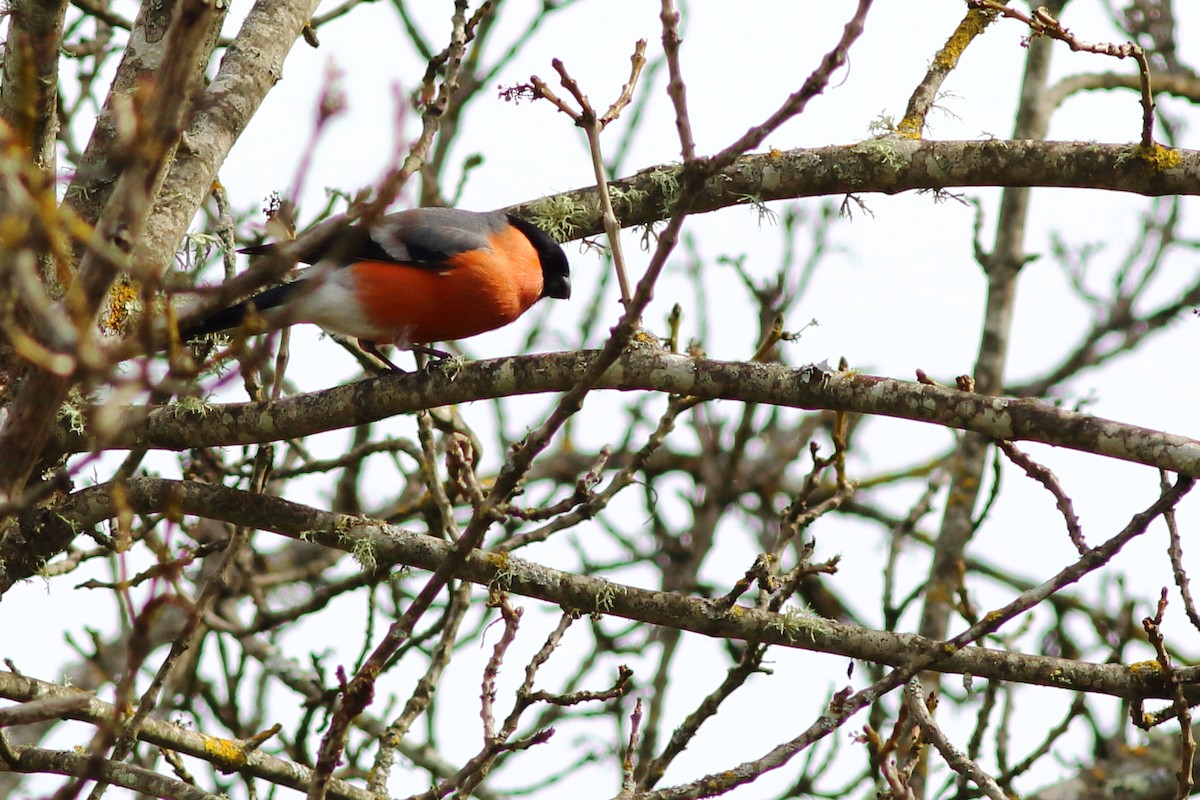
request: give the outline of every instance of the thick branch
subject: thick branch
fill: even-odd
[[[106,783],[128,789],[133,792],[170,800],[219,800],[219,796],[206,792],[195,786],[180,780],[170,778],[148,769],[130,764],[91,756],[77,751],[60,751],[31,747],[16,748],[16,763],[3,766],[16,772],[56,774],[91,780],[100,779]]]
[[[3,89],[0,93],[0,119],[20,134],[39,170],[53,179],[55,172],[55,139],[59,126],[57,111],[58,70],[63,21],[67,4],[66,0],[19,0],[10,4],[8,10],[9,28],[4,50],[6,57],[0,63],[3,70]]]
[[[302,790],[311,778],[311,769],[262,752],[241,742],[218,738],[152,717],[144,721],[139,733],[139,739],[150,744],[204,760],[223,770],[233,771],[293,789]],[[113,725],[118,717],[111,704],[101,701],[92,694],[0,670],[0,696],[7,700],[27,703],[46,698],[66,697],[87,699],[83,707],[65,714],[64,718],[88,722],[101,726]],[[376,800],[371,793],[340,780],[331,783],[329,796],[341,800]],[[29,771],[55,771],[31,760]],[[114,774],[107,774],[105,779],[115,783]],[[143,784],[137,788],[147,791],[147,785]],[[79,756],[86,761],[87,756]]]
[[[221,165],[266,95],[281,77],[284,60],[315,10],[317,0],[260,0],[247,16],[237,36],[225,52],[217,75],[197,102],[181,146],[175,156],[137,249],[139,257],[160,268],[170,263],[201,202],[207,195]]]
[[[854,144],[747,155],[707,180],[701,189],[682,199],[683,210],[694,213],[743,204],[802,197],[875,192],[890,194],[914,190],[934,190],[972,186],[1006,186],[1091,188],[1155,196],[1200,194],[1200,152],[1189,149],[1142,151],[1137,145],[1011,140],[963,141],[927,141],[891,136]],[[625,227],[659,222],[680,198],[676,196],[682,166],[661,165],[609,183],[616,211]],[[552,227],[558,222],[567,239],[595,235],[604,229],[593,189],[587,187],[509,209]],[[573,209],[566,219],[552,209]]]
[[[130,145],[126,164],[103,209],[64,305],[71,311],[79,331],[86,332],[115,277],[129,261],[128,255],[143,230],[152,200],[180,134],[186,106],[179,98],[189,97],[203,61],[207,60],[206,41],[220,17],[208,0],[179,0],[165,40],[163,63],[136,123],[136,146]],[[0,448],[12,456],[0,461],[0,496],[18,496],[33,470],[71,383],[67,374],[55,374],[29,365],[0,433]],[[91,350],[81,346],[79,357]]]
[[[506,555],[475,551],[465,557],[454,576],[483,586],[502,586],[506,591],[539,599],[586,613],[604,613],[722,639],[738,639],[832,654],[900,667],[937,646],[936,642],[916,635],[874,630],[807,615],[777,613],[741,606],[730,609],[707,599],[645,589],[553,569]],[[328,512],[277,498],[251,494],[222,486],[139,477],[124,484],[125,500],[135,513],[157,513],[169,508],[185,513],[266,530],[349,552],[371,552],[376,565],[386,568],[404,565],[433,570],[444,564],[455,544],[376,521]],[[1170,691],[1159,671],[966,646],[936,664],[937,671],[1127,697],[1168,697]],[[53,538],[97,523],[118,513],[108,485],[81,490],[53,509],[42,514],[42,535]],[[1140,514],[1131,524],[1139,534],[1152,517]],[[1181,680],[1196,679],[1181,673]]]
[[[124,50],[109,92],[97,118],[86,149],[66,191],[65,201],[86,223],[95,224],[104,210],[129,159],[133,143],[129,142],[130,111],[133,100],[144,86],[151,84],[163,85],[163,73],[168,67],[186,72],[188,79],[183,85],[168,86],[172,100],[181,112],[189,105],[192,85],[202,76],[218,37],[229,4],[217,4],[205,15],[202,29],[193,23],[192,37],[195,51],[186,56],[179,52],[167,52],[170,41],[167,34],[182,0],[141,4],[129,41]]]
[[[937,386],[810,366],[791,368],[776,364],[722,362],[662,352],[638,351],[625,355],[606,372],[596,388],[669,392],[706,399],[727,399],[809,409],[825,409],[883,415],[937,424],[1004,439],[1034,441],[1103,455],[1193,476],[1200,476],[1200,441],[1062,409],[1035,400],[990,397]],[[406,375],[389,375],[275,402],[214,405],[196,413],[174,406],[127,410],[112,437],[101,437],[101,447],[179,450],[274,441],[354,426],[426,408],[507,396],[567,390],[576,385],[596,357],[594,350],[471,362],[450,375],[437,369]],[[83,435],[62,430],[53,444],[63,452],[80,452],[97,444]]]

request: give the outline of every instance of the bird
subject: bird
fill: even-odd
[[[569,299],[571,292],[569,264],[561,245],[534,224],[512,214],[429,207],[389,213],[372,222],[354,224],[322,243],[284,242],[245,247],[241,252],[254,256],[270,256],[286,245],[294,246],[296,261],[315,265],[296,280],[266,290],[213,314],[180,332],[183,340],[242,327],[251,317],[273,330],[295,323],[315,323],[327,331],[356,338],[362,347],[396,371],[402,372],[377,350],[384,343],[442,359],[450,354],[429,345],[466,338],[509,325],[542,298]]]

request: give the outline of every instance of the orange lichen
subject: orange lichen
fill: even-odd
[[[115,282],[110,291],[107,306],[99,321],[102,330],[109,333],[117,333],[127,330],[135,312],[139,309],[138,287],[130,280],[123,278]]]

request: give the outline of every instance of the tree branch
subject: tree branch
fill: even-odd
[[[453,577],[485,586],[499,586],[512,593],[532,597],[586,613],[607,614],[717,638],[729,638],[821,652],[900,667],[938,647],[938,643],[922,636],[869,629],[799,613],[778,613],[742,606],[723,608],[717,601],[646,589],[544,567],[509,555],[500,560],[488,552],[476,550],[464,556]],[[378,569],[403,565],[432,570],[443,565],[456,544],[373,520],[328,512],[274,497],[251,494],[223,486],[140,477],[124,483],[125,501],[135,513],[156,513],[166,509],[278,533],[347,552],[371,552]],[[1169,697],[1171,690],[1157,670],[1136,670],[1120,664],[1094,664],[1079,660],[972,647],[959,648],[930,668],[938,671],[1126,697]],[[39,516],[40,535],[57,538],[114,516],[118,510],[109,485],[85,488]],[[1070,582],[1086,571],[1108,561],[1125,542],[1142,532],[1164,507],[1172,506],[1193,482],[1181,477],[1177,484],[1108,543],[1089,552],[1075,567],[1062,571]],[[1020,595],[1040,597],[1058,583],[1047,582]],[[1177,671],[1179,682],[1197,681],[1196,668]]]
[[[1008,140],[966,141],[932,141],[890,136],[850,144],[745,155],[707,180],[701,188],[682,199],[676,195],[683,168],[678,165],[659,165],[609,183],[615,209],[624,226],[648,225],[663,219],[678,200],[690,214],[781,199],[875,192],[891,194],[915,190],[933,191],[968,186],[1008,186],[1100,189],[1153,196],[1200,194],[1200,151],[1162,148],[1147,151],[1134,144]],[[599,234],[604,229],[593,186],[514,206],[507,209],[573,239]]]
[[[726,399],[808,409],[824,409],[881,415],[931,423],[1016,441],[1033,441],[1102,455],[1200,477],[1200,441],[1071,411],[1033,400],[991,397],[944,387],[807,365],[795,369],[784,365],[716,361],[663,352],[638,351],[625,354],[604,373],[596,388],[663,392],[707,399]],[[150,408],[139,407],[101,417],[119,419],[112,429],[87,435],[62,429],[52,443],[59,452],[82,452],[98,445],[117,449],[140,448],[177,450],[275,441],[344,428],[433,407],[508,396],[565,391],[575,386],[597,357],[596,350],[469,362],[451,375],[434,368],[422,373],[384,376],[278,401],[214,405],[192,412],[178,405]]]

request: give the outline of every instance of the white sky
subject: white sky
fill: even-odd
[[[971,252],[972,209],[915,195],[863,197],[872,212],[837,223],[832,238],[842,250],[823,265],[788,328],[819,320],[788,353],[793,364],[845,356],[862,371],[910,380],[917,367],[946,382],[973,368],[985,285]],[[324,203],[323,186],[354,191],[380,177],[394,149],[395,87],[410,91],[425,67],[396,43],[404,36],[390,3],[368,3],[320,31],[321,49],[295,46],[282,78],[219,176],[237,207],[253,207],[272,191],[288,191],[311,129],[315,100],[330,67],[339,71],[350,108],[320,142],[302,201],[309,215]],[[800,84],[839,35],[852,4],[694,1],[684,30],[683,65],[698,149],[712,153],[761,120]],[[909,93],[962,14],[963,4],[941,0],[877,3],[845,69],[825,94],[766,141],[777,149],[855,143],[881,114],[901,118]],[[547,104],[507,103],[485,90],[476,100],[453,156],[459,161],[478,151],[487,158],[467,184],[464,208],[494,208],[593,183],[581,136]],[[815,717],[827,692],[845,684],[845,661],[831,657],[774,650],[776,676],[758,679],[678,761],[667,783],[758,756],[773,742],[797,733]],[[497,82],[505,86],[553,74],[549,59],[560,57],[596,106],[607,106],[626,78],[634,40],[645,37],[651,58],[661,49],[657,3],[609,0],[582,4],[553,17]],[[1070,384],[1077,396],[1095,393],[1094,414],[1195,437],[1199,321],[1188,317],[1136,353]],[[1020,25],[1002,20],[968,50],[926,135],[937,140],[1008,136],[1021,74]],[[1008,474],[1005,494],[972,548],[1028,576],[1047,577],[1074,557],[1048,495],[1018,475]],[[1145,468],[1030,444],[1026,449],[1056,471],[1073,497],[1091,543],[1113,534],[1156,494],[1157,475]],[[36,582],[13,590],[0,607],[0,629],[10,641],[37,642],[17,662],[27,673],[53,680],[64,653],[53,619],[79,619],[74,632],[112,618],[70,576],[48,587]],[[1061,272],[1045,257],[1028,268],[1022,278],[1008,379],[1030,377],[1055,362],[1088,319],[1086,310],[1068,298]],[[1045,253],[1052,229],[1076,243],[1108,241],[1098,269],[1111,270],[1148,200],[1111,194],[1040,190],[1034,193],[1028,250]],[[774,273],[780,254],[779,230],[742,208],[693,217],[688,225],[707,257],[747,254],[750,271],[764,277]],[[875,529],[839,520],[817,530],[819,558],[843,552],[842,571],[831,583],[860,601],[858,611],[875,616],[881,536]],[[1126,142],[1138,138],[1141,111],[1132,93],[1106,93],[1074,99],[1054,119],[1050,138]],[[871,421],[856,460],[863,472],[906,463],[949,446],[949,434],[914,422]],[[312,391],[352,378],[356,367],[337,345],[300,328],[294,332],[291,377]],[[1159,527],[1117,559],[1135,592],[1151,598],[1166,583],[1165,532]],[[726,301],[712,310],[711,356],[733,360],[750,355],[755,329],[748,300],[744,311]],[[680,158],[670,107],[659,99],[628,162],[631,172]],[[682,716],[718,679],[706,665],[711,643],[687,636],[683,671],[668,713]],[[552,323],[571,331],[600,269],[600,259],[570,244],[577,300],[552,307]],[[456,665],[447,679],[464,681],[466,736],[456,751],[468,755],[477,745],[478,671],[484,652]],[[685,302],[684,338],[694,333],[691,292],[680,274],[668,272],[645,319],[657,331],[674,301]],[[745,537],[732,535],[711,561],[706,577],[723,582],[740,575],[753,558]],[[1083,39],[1110,39],[1100,2],[1077,0],[1065,21]],[[1133,69],[1133,65],[1057,47],[1053,74]],[[477,357],[509,355],[523,338],[521,323],[467,344]],[[446,40],[450,3],[418,3],[427,35],[439,48]],[[580,796],[603,796],[615,788],[612,763],[579,771]],[[491,52],[508,37],[541,2],[509,0]],[[1158,292],[1163,298],[1196,274],[1195,253],[1176,257]],[[745,296],[728,270],[712,272],[709,302]],[[1036,703],[1018,713],[1059,715],[1069,697],[1035,689]],[[1200,22],[1196,4],[1177,2],[1183,55]],[[1196,647],[1176,601],[1168,614],[1167,635]],[[986,204],[985,244],[991,244],[998,190],[966,190]],[[322,633],[346,660],[358,652],[358,640],[339,641],[335,625]],[[637,276],[647,257],[632,232],[624,249]],[[569,566],[570,553],[550,547],[521,554]],[[1184,233],[1199,239],[1196,200],[1184,205]],[[534,424],[551,401],[538,398],[518,405]],[[517,645],[522,654],[538,648],[541,638],[530,624]],[[284,646],[304,662],[313,642],[286,637]],[[733,795],[760,798],[781,785],[773,779]],[[1020,786],[1027,791],[1055,778],[1048,765]],[[382,692],[406,692],[401,670],[386,677]],[[486,430],[492,411],[465,408],[468,420]],[[977,599],[984,608],[1011,598],[984,587]],[[294,498],[325,507],[323,484],[311,482],[312,495]],[[908,581],[919,581],[925,554],[912,552]],[[1179,514],[1185,534],[1198,517],[1189,499]],[[843,748],[864,720],[862,715],[836,735]],[[388,422],[389,431],[412,432],[411,417]],[[338,448],[344,435],[320,436],[317,447]],[[1197,114],[1180,144],[1195,149]],[[611,396],[590,399],[587,412],[622,399]],[[520,657],[513,653],[507,680],[516,680]],[[912,493],[896,492],[895,508],[904,509]],[[974,721],[942,720],[961,733]],[[394,794],[422,788],[419,783],[393,785]],[[1200,571],[1200,559],[1188,552],[1187,564]],[[608,306],[614,323],[619,309],[614,297]],[[526,759],[554,758],[550,749]],[[850,682],[865,685],[864,670]]]

